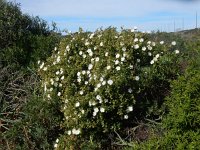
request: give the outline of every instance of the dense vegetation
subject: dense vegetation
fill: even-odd
[[[21,12],[19,5],[0,0],[0,149],[20,149],[70,149],[74,150],[81,149],[169,149],[199,149],[200,141],[200,70],[200,44],[199,31],[195,30],[176,33],[167,33],[159,32],[148,34],[141,33],[135,29],[123,29],[119,32],[114,28],[100,29],[93,32],[85,32],[81,29],[75,33],[71,33],[64,37],[60,36],[54,23],[51,28],[46,22],[38,17],[33,17]]]

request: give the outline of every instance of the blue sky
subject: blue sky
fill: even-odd
[[[174,31],[174,21],[175,23],[175,28],[178,29],[187,29],[194,28],[196,24],[196,11],[198,14],[198,27],[200,27],[200,0],[34,0],[30,1],[26,0],[15,0],[16,2],[21,4],[21,8],[23,12],[34,16],[38,16],[42,18],[47,21],[51,24],[53,20],[61,30],[66,29],[75,32],[81,27],[85,30],[89,31],[93,31],[101,27],[105,28],[109,26],[117,27],[132,28],[136,25],[140,31],[146,31],[158,30],[165,31]]]

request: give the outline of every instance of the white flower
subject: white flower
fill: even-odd
[[[97,77],[94,73],[93,78],[94,76],[94,80],[96,80]]]
[[[88,54],[90,55],[89,56],[93,57],[91,56],[93,56],[93,52],[92,52]]]
[[[60,142],[59,141],[59,139],[56,139],[56,143]]]
[[[96,116],[97,112],[93,112],[93,116]]]
[[[103,80],[102,85],[105,85],[106,83],[106,81],[104,81]]]
[[[120,42],[120,46],[124,46],[124,43],[122,42]]]
[[[157,53],[155,57],[158,58],[159,58],[160,55],[158,54]]]
[[[124,48],[123,46],[122,51],[124,51],[125,53],[126,49],[125,46]]]
[[[133,69],[133,65],[130,65],[129,68],[132,69]]]
[[[119,58],[120,56],[120,54],[116,54],[116,58]]]
[[[131,106],[129,106],[128,109],[129,112],[133,111],[133,107]]]
[[[54,50],[57,51],[57,47],[55,47]]]
[[[112,83],[114,82],[110,79],[106,82],[110,85],[114,84]]]
[[[140,77],[139,79],[139,76],[136,76],[135,79],[137,81],[139,81]]]
[[[83,69],[82,74],[85,75],[86,73],[85,69],[84,71]]]
[[[59,87],[62,87],[62,84],[60,82]]]
[[[117,66],[116,69],[118,72],[120,70],[120,66]]]
[[[47,96],[50,100],[51,98],[51,97],[49,93]]]
[[[82,55],[84,53],[81,51],[79,51],[79,55]]]
[[[46,71],[47,69],[47,67],[44,67],[43,70]]]
[[[152,56],[152,53],[150,52],[147,53],[149,54],[147,55]]]
[[[69,46],[70,45],[66,46],[66,49],[69,53],[70,49]]]
[[[146,47],[142,47],[142,51],[145,51],[146,49]]]
[[[116,60],[115,63],[115,65],[119,64],[119,60]]]
[[[156,57],[153,58],[154,62],[155,62],[159,59]]]
[[[137,62],[140,62],[142,60],[138,59],[137,58]]]
[[[124,115],[124,119],[128,119],[128,115]]]
[[[100,78],[101,83],[104,79],[103,77],[100,77]]]
[[[56,74],[57,75],[61,72],[57,71]]]
[[[98,83],[97,86],[97,88],[100,88],[101,87],[101,83]]]
[[[58,64],[60,61],[60,56],[58,56],[56,61],[57,61]]]
[[[81,82],[81,78],[78,78],[77,81],[80,82]]]
[[[149,45],[147,46],[148,50],[152,50],[152,47]]]
[[[138,42],[138,38],[136,38],[135,37],[134,42]]]
[[[58,144],[56,144],[58,143],[54,144],[54,148],[57,148]]]
[[[128,90],[129,93],[132,93],[133,91],[130,87]]]
[[[54,84],[54,80],[52,79],[50,79],[51,84],[53,85]]]
[[[73,134],[72,133],[72,131],[70,130],[66,133],[69,135]]]
[[[100,46],[103,46],[103,42],[102,43],[101,41]]]
[[[94,58],[91,58],[91,62],[94,62]]]
[[[93,51],[90,49],[88,49],[87,52],[90,53]]]
[[[135,46],[134,44],[134,49],[138,49],[139,47],[139,45],[137,43]]]
[[[56,95],[61,96],[61,92],[57,92],[59,93]]]
[[[175,46],[176,45],[176,41],[172,41],[171,45]]]
[[[150,64],[154,64],[154,60],[152,60],[151,59]]]
[[[83,54],[83,58],[86,58],[86,54]]]
[[[92,33],[89,38],[92,39],[94,35],[94,33]]]
[[[146,43],[150,45],[151,43],[151,41],[149,41]]]
[[[164,41],[160,41],[160,44],[163,45],[164,43]]]
[[[80,76],[82,74],[79,72],[78,71],[77,76]]]
[[[152,46],[155,46],[156,45],[155,42],[152,42]]]
[[[102,100],[99,100],[100,105],[102,102]]]
[[[105,112],[105,108],[100,108],[100,112]]]
[[[86,46],[90,44],[87,40],[85,43],[85,47]]]
[[[44,83],[44,90],[46,93],[47,90],[46,83]]]
[[[39,59],[37,63],[40,64],[40,60]]]
[[[144,43],[144,39],[142,37],[139,41],[142,43],[143,41]]]
[[[89,101],[89,106],[95,106],[96,104],[96,102],[92,101],[93,102]]]
[[[50,91],[53,91],[53,88],[50,88]]]
[[[94,109],[94,113],[95,111],[96,113],[100,111],[99,110],[96,106]]]
[[[40,66],[40,69],[42,69],[44,65],[44,61]]]
[[[61,79],[62,81],[64,78],[64,76],[62,76]]]
[[[122,62],[125,61],[125,57],[122,57],[121,60]]]
[[[92,66],[94,65],[90,64],[89,63],[88,70],[90,70],[94,67]]]
[[[179,50],[175,50],[175,54],[179,54],[181,52]]]
[[[97,95],[96,98],[97,100],[101,100],[102,99],[100,95]]]
[[[63,74],[63,69],[61,67],[60,71],[60,74]]]
[[[106,58],[108,56],[108,52],[106,52],[105,54]]]
[[[75,135],[79,135],[80,133],[80,129],[72,129],[72,133]]]
[[[85,85],[89,84],[88,83],[88,81],[85,81]]]
[[[107,66],[107,70],[111,69],[111,66]]]
[[[98,62],[99,61],[99,57],[96,57],[95,61]]]
[[[84,114],[86,112],[83,110],[81,110],[81,113]]]
[[[83,95],[84,92],[82,90],[78,93],[81,95]]]
[[[79,107],[80,105],[80,103],[78,101],[75,105],[75,107]]]
[[[58,85],[58,83],[54,83],[54,86],[57,87]]]

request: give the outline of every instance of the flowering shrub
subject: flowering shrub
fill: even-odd
[[[178,66],[177,57],[180,51],[176,49],[176,41],[168,44],[163,41],[156,43],[147,39],[145,33],[141,33],[136,30],[127,30],[123,29],[120,33],[113,28],[109,28],[104,30],[98,30],[93,33],[85,32],[81,31],[77,33],[67,35],[65,39],[60,44],[58,48],[55,48],[53,55],[45,63],[38,61],[39,67],[39,72],[42,78],[43,88],[45,92],[45,99],[50,102],[57,101],[62,101],[62,111],[64,115],[64,120],[62,124],[66,131],[64,136],[60,140],[69,146],[76,146],[76,144],[80,147],[83,139],[88,141],[99,140],[105,135],[107,136],[112,132],[128,127],[132,121],[146,111],[147,107],[151,104],[161,101],[160,97],[154,96],[169,80],[174,78],[177,73]],[[54,147],[68,147],[64,144],[60,144],[58,139]]]

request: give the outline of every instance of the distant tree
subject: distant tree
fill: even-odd
[[[52,31],[45,20],[41,20],[38,16],[36,17],[30,16],[21,12],[19,4],[15,4],[11,2],[7,2],[3,0],[0,0],[0,57],[1,63],[4,67],[8,64],[12,63],[18,64],[22,66],[26,66],[34,63],[39,59],[44,59],[50,55],[51,51],[55,45],[59,41],[59,37],[58,35],[56,26],[54,25]]]

